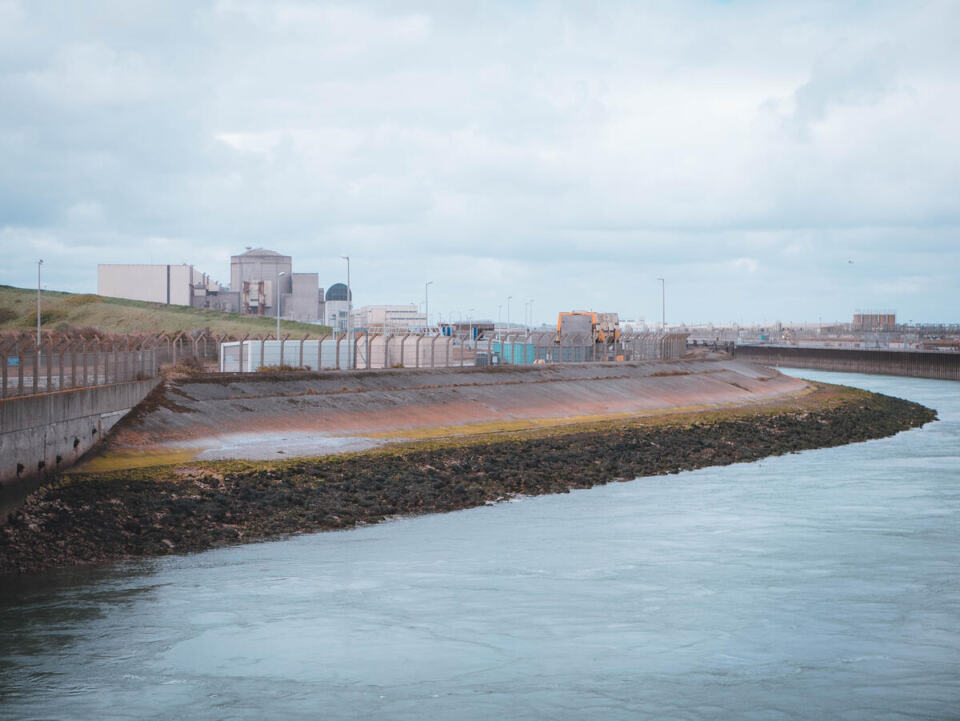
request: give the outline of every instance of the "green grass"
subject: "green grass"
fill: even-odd
[[[206,329],[215,334],[244,335],[273,334],[276,328],[275,318],[250,316],[188,307],[106,297],[90,294],[75,294],[53,291],[41,291],[41,320],[46,330],[67,331],[81,329],[93,329],[102,333],[174,333]],[[36,291],[0,285],[0,331],[28,331],[36,328]],[[310,336],[315,339],[330,331],[329,327],[291,321],[281,321],[281,333],[290,333],[292,337]]]

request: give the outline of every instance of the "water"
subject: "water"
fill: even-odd
[[[938,409],[942,421],[889,439],[519,501],[466,511],[96,570],[50,574],[0,590],[0,719],[728,719],[941,719],[960,718],[960,383],[797,371],[803,375],[908,397]]]

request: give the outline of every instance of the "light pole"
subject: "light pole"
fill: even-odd
[[[661,283],[662,295],[662,330],[666,331],[665,330],[665,279],[661,277],[656,279]]]
[[[277,276],[276,287],[276,338],[279,342],[280,328],[280,278],[284,276],[285,272],[280,271]],[[282,357],[281,359],[280,365],[282,365]]]
[[[347,298],[348,308],[346,322],[346,330],[348,341],[348,364],[350,368],[354,368],[355,357],[353,359],[352,326],[351,320],[352,310],[352,297],[350,271],[350,256],[341,256],[347,263]]]
[[[510,321],[510,302],[512,298],[512,296],[508,296],[507,301],[507,329],[509,333]]]
[[[41,267],[44,261],[39,258],[38,263],[37,301],[36,319],[37,323],[37,347],[39,351],[41,341]]]
[[[434,281],[429,281],[425,283],[425,330],[429,330],[429,287]]]

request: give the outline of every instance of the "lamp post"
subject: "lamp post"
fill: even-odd
[[[425,330],[429,329],[429,287],[434,281],[429,281],[425,283]]]
[[[40,258],[38,261],[37,304],[36,316],[37,332],[37,347],[39,352],[41,341],[41,267],[44,261]]]
[[[662,297],[662,330],[666,331],[665,330],[665,279],[661,277],[656,279],[661,283]]]
[[[276,338],[279,342],[280,328],[280,278],[284,276],[285,272],[280,271],[277,276],[276,287]],[[282,365],[282,357],[281,359],[280,365]]]
[[[352,327],[352,297],[350,271],[350,256],[341,256],[347,263],[347,300],[348,306],[346,322],[346,330],[348,341],[348,364],[351,369],[354,368],[355,358],[353,358]]]
[[[529,325],[532,331],[534,324],[534,299],[529,299]]]
[[[510,302],[512,298],[512,296],[508,296],[507,301],[507,329],[509,333],[510,321]]]

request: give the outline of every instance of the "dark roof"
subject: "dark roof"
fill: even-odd
[[[343,283],[335,283],[326,290],[325,301],[348,301],[348,291],[347,286]],[[349,300],[352,300],[352,289],[349,294],[350,296]]]

